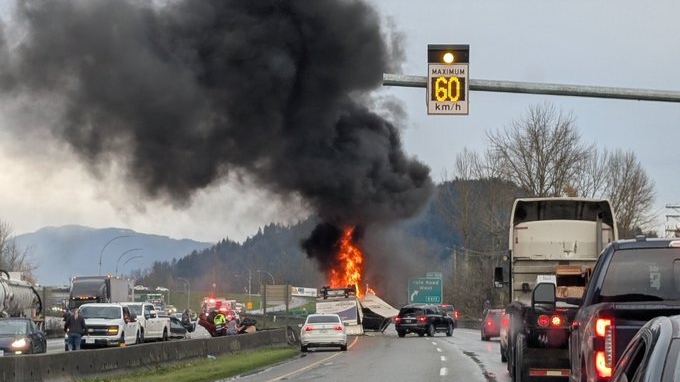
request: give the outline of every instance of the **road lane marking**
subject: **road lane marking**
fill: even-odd
[[[342,351],[339,352],[318,361],[309,365],[296,370],[284,375],[276,377],[267,381],[268,382],[278,381],[287,378],[291,376],[305,371],[344,353],[346,353]],[[348,345],[348,350],[358,341],[358,337],[354,337],[354,341]]]
[[[446,357],[444,356],[442,356],[440,357],[442,362],[446,362]]]
[[[448,375],[448,368],[444,367],[443,367],[441,368],[440,369],[440,376],[444,376]]]

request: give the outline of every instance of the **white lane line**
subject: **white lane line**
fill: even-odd
[[[448,375],[448,368],[444,367],[443,367],[441,368],[440,369],[440,376],[444,376]]]
[[[447,360],[445,356],[442,356],[440,357],[442,362],[446,362],[446,360]]]
[[[441,348],[437,348],[437,350],[436,348],[437,352],[440,352],[441,354],[442,350]]]
[[[438,343],[433,341],[432,344],[436,346],[437,344]]]

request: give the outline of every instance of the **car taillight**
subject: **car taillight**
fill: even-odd
[[[342,331],[343,330],[343,326],[341,325],[335,325],[334,328],[334,330]]]
[[[490,327],[493,326],[493,321],[489,319],[489,320],[486,321],[486,326]]]
[[[506,328],[510,325],[509,324],[510,319],[508,315],[504,314],[503,315],[501,321],[501,326],[505,328]]]
[[[394,323],[398,323],[401,322],[402,319],[399,317],[395,317],[394,321],[396,322]]]
[[[611,377],[614,359],[613,355],[614,349],[613,320],[609,318],[598,318],[595,323],[595,336],[601,340],[594,342],[597,344],[595,349],[595,366],[597,374],[601,378],[606,378]],[[603,340],[604,346],[601,344]]]
[[[313,331],[315,329],[314,326],[308,325],[307,325],[304,327],[304,331],[309,332],[309,331]]]
[[[424,315],[420,315],[416,317],[417,321],[420,322],[425,322],[427,317]]]
[[[549,316],[545,315],[540,315],[537,320],[538,325],[543,327],[548,326],[550,320]]]
[[[454,311],[454,315],[455,319],[458,319],[459,317],[459,313],[458,311]]]

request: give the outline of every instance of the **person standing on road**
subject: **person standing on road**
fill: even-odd
[[[81,339],[84,334],[86,334],[87,330],[86,324],[84,318],[80,314],[79,309],[75,309],[72,314],[67,317],[64,329],[68,334],[68,350],[72,351],[75,350],[80,350],[81,346]]]

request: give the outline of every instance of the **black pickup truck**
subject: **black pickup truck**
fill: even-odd
[[[588,381],[608,381],[612,375],[614,367],[627,345],[639,329],[649,320],[655,317],[680,314],[680,239],[649,239],[641,236],[633,240],[620,240],[609,244],[604,250],[599,258],[589,282],[581,299],[569,298],[567,302],[580,305],[572,325],[569,340],[569,354],[571,367],[570,380],[575,382]],[[555,303],[560,304],[559,297]]]

